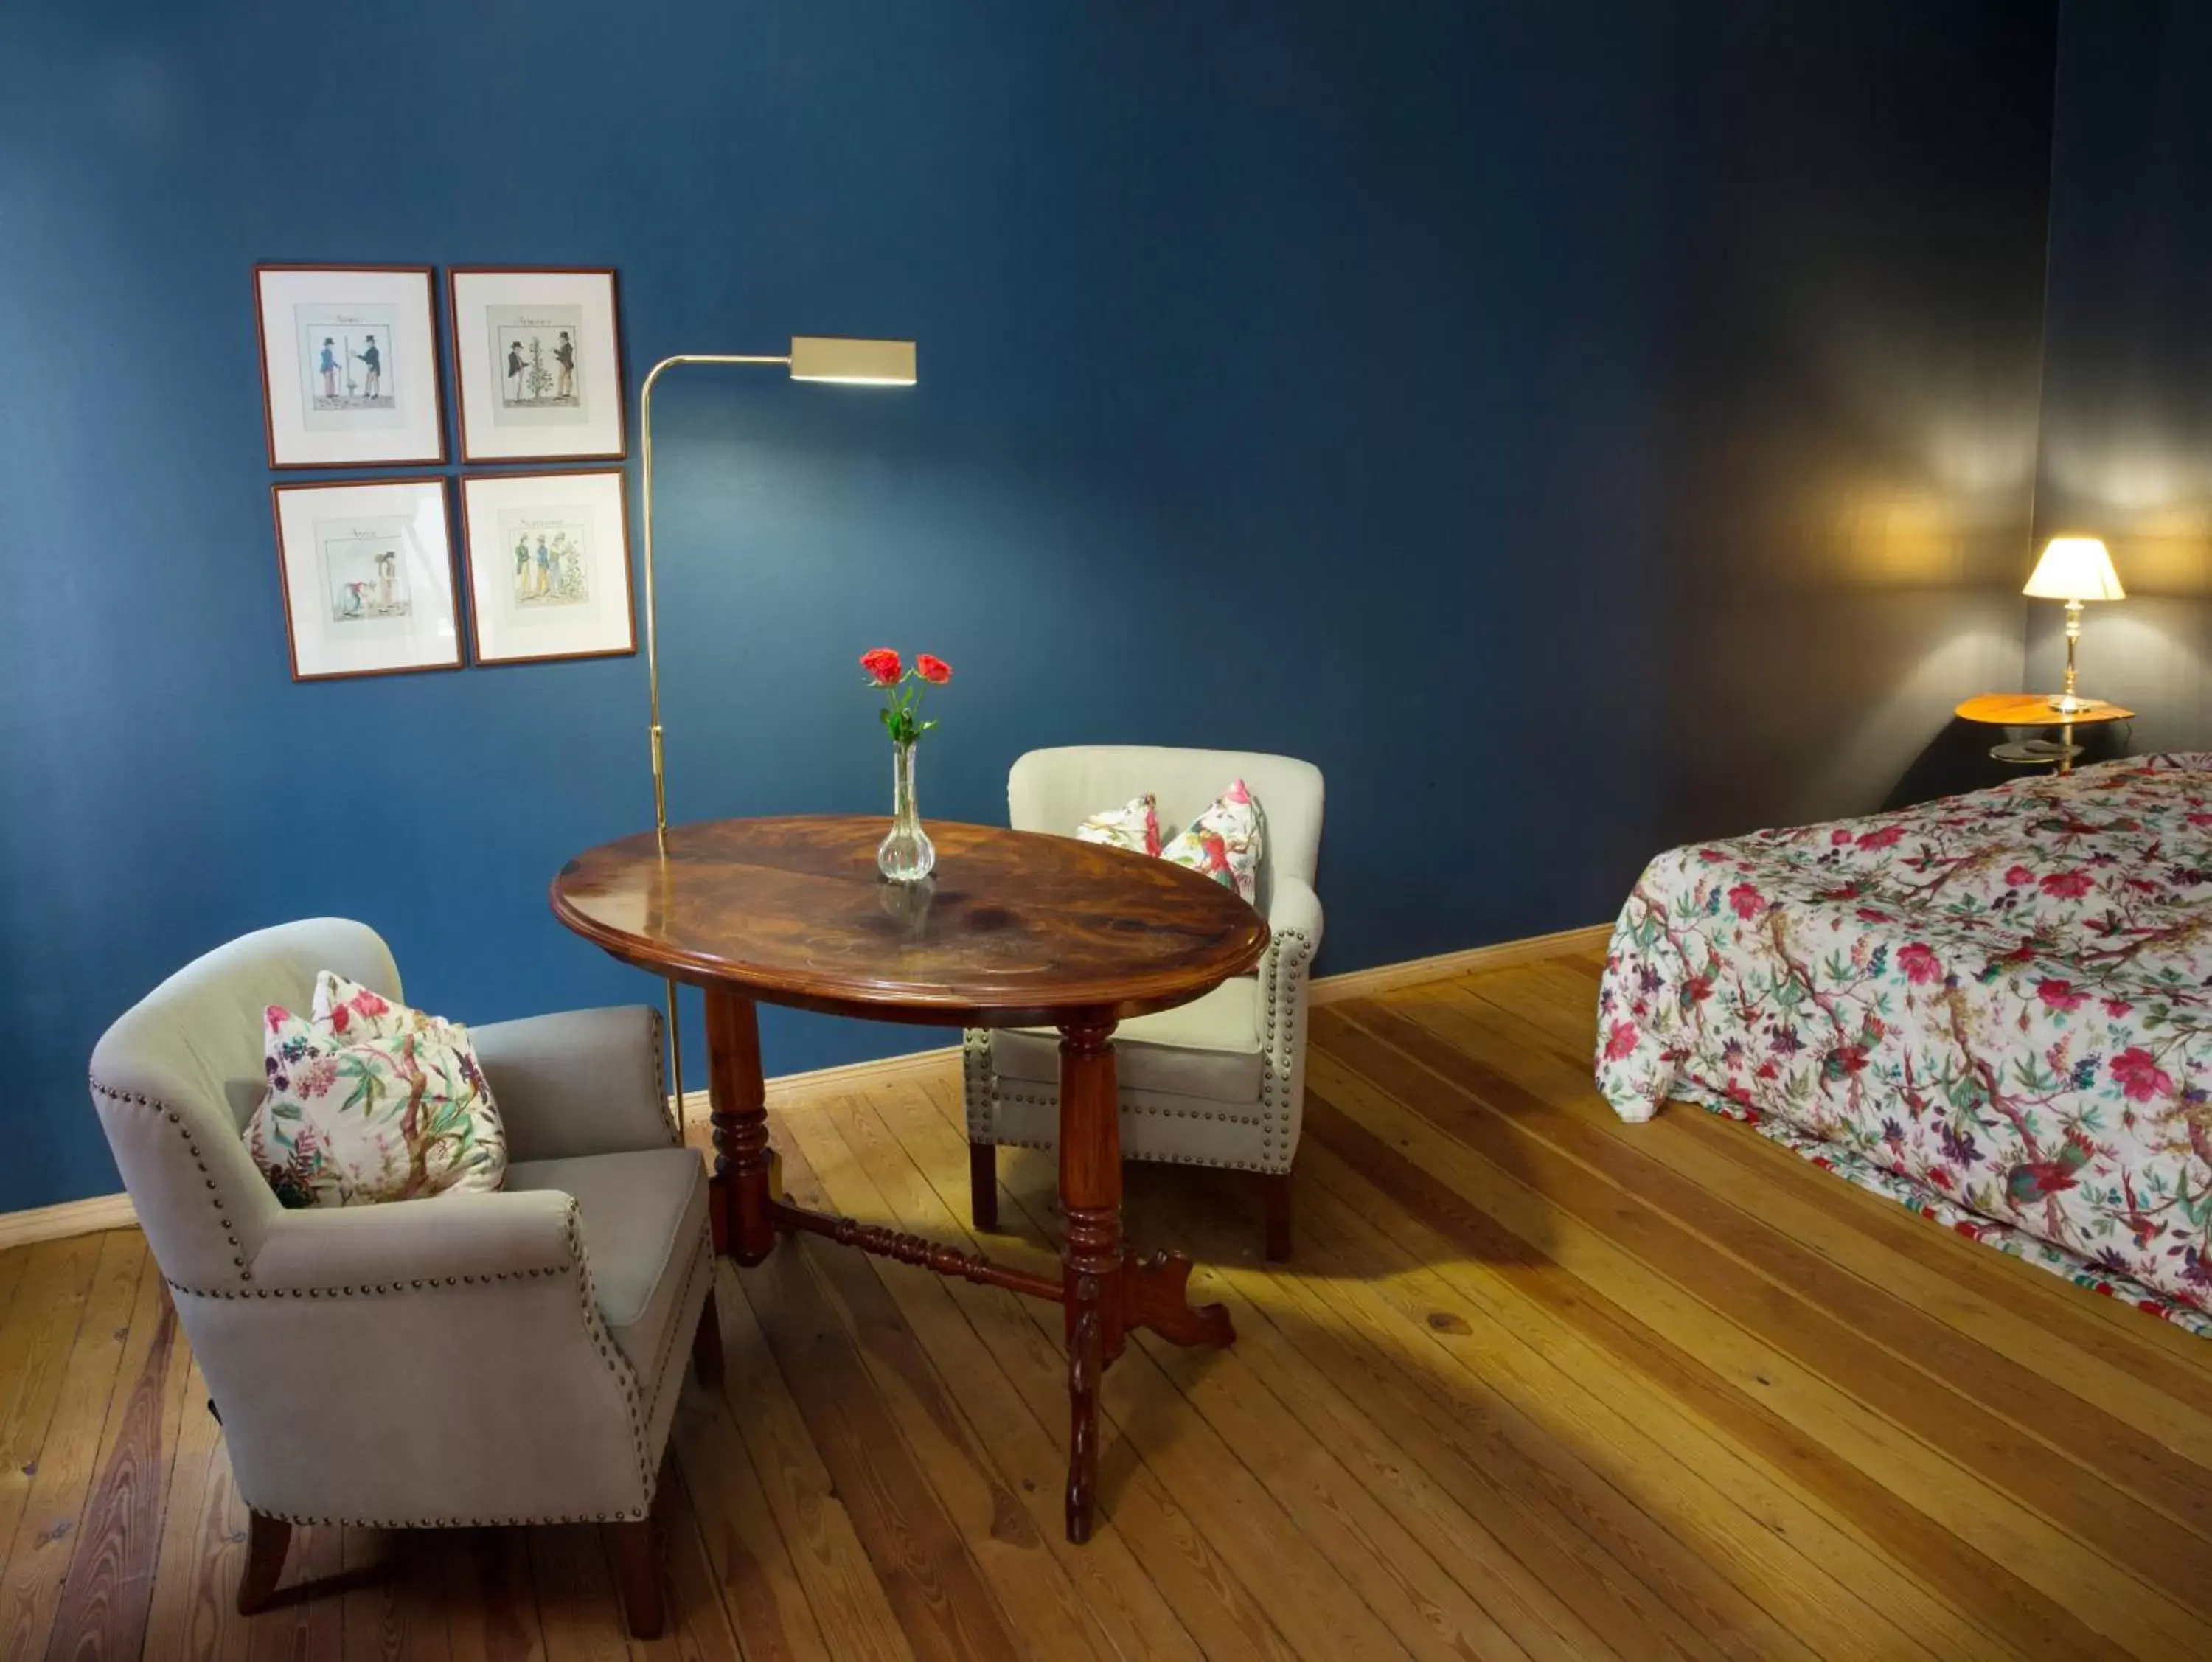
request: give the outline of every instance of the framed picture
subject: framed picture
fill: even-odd
[[[254,271],[268,454],[271,468],[441,463],[446,460],[431,270],[428,267],[264,265]]]
[[[613,270],[452,268],[448,272],[449,301],[461,407],[462,453],[465,462],[563,460],[623,460],[626,455],[623,387],[619,350],[616,277]]]
[[[455,668],[462,665],[447,480],[434,478],[274,485],[272,497],[293,678],[296,681]]]
[[[636,651],[624,475],[619,468],[560,473],[470,477],[463,481],[463,523],[474,661],[483,665],[629,654]]]

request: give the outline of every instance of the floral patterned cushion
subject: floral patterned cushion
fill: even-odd
[[[1123,807],[1097,813],[1083,820],[1074,832],[1077,839],[1153,855],[1162,853],[1155,796],[1149,793],[1131,799]]]
[[[318,978],[311,1020],[274,1005],[264,1013],[267,1093],[243,1134],[249,1154],[286,1207],[345,1206],[429,1196],[452,1190],[493,1190],[501,1186],[507,1162],[501,1123],[463,1027],[391,1002],[326,971]]]
[[[392,1002],[340,975],[326,971],[318,976],[309,1020],[317,1032],[349,1045],[365,1039],[392,1039],[412,1033],[433,1033],[454,1036],[465,1049],[467,1044],[465,1030],[443,1019]]]
[[[1239,779],[1159,852],[1160,857],[1201,873],[1233,889],[1249,904],[1255,900],[1258,874],[1263,855],[1263,822],[1260,805],[1251,795],[1244,782]]]

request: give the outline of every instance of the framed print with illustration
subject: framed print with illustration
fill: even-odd
[[[620,468],[561,473],[471,477],[464,479],[462,515],[474,659],[480,665],[629,654],[636,650],[624,476]]]
[[[447,482],[434,477],[370,482],[279,484],[271,487],[293,679],[299,681],[460,667],[461,658]]]
[[[269,463],[273,469],[444,462],[446,454],[437,354],[432,273],[428,267],[263,265],[254,270]]]
[[[448,271],[448,293],[461,410],[462,454],[467,463],[515,460],[621,460],[625,457],[624,392],[619,350],[616,277],[613,270],[456,267]]]

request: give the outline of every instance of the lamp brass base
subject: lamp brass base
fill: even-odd
[[[2070,694],[2050,695],[2045,701],[2051,709],[2065,715],[2080,715],[2106,708],[2108,701],[2082,697]]]

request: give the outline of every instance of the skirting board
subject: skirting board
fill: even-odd
[[[1315,1004],[1327,1004],[1466,973],[1602,947],[1609,940],[1612,925],[1603,924],[1316,978],[1310,992]],[[87,1233],[133,1227],[137,1218],[128,1195],[115,1194],[0,1215],[0,1250]],[[766,1082],[772,1100],[781,1102],[819,1093],[854,1089],[945,1065],[959,1056],[957,1045],[775,1077]],[[682,1108],[686,1124],[704,1123],[709,1108],[707,1091],[686,1092]]]
[[[1614,925],[1608,922],[1316,978],[1311,983],[1311,1001],[1319,1006],[1467,973],[1602,948],[1608,945]]]
[[[83,1234],[130,1227],[137,1223],[135,1210],[128,1195],[118,1193],[37,1208],[0,1214],[0,1250]]]

